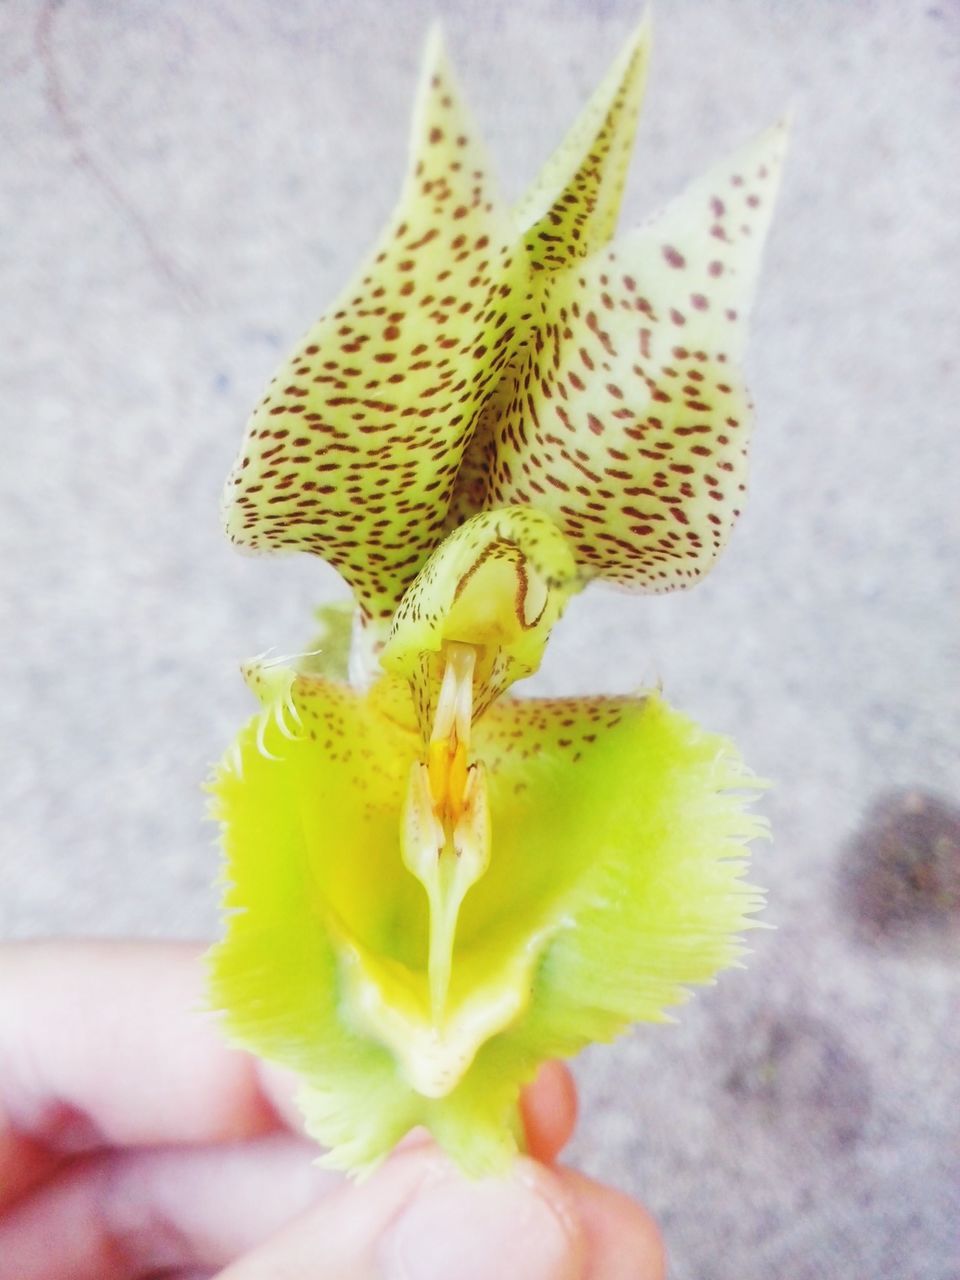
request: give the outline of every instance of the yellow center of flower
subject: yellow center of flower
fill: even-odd
[[[428,1008],[424,1034],[405,1050],[406,1067],[417,1088],[427,1096],[442,1096],[454,1086],[470,1062],[477,1042],[475,1017],[451,1016],[450,987],[457,920],[466,893],[488,868],[490,856],[490,824],[485,771],[482,762],[469,760],[478,646],[458,641],[447,641],[443,648],[444,669],[425,761],[413,762],[401,826],[401,840],[404,862],[425,888],[429,904],[428,974]]]
[[[453,831],[464,814],[468,779],[470,734],[473,708],[473,683],[477,653],[473,645],[451,641],[446,647],[446,663],[432,732],[427,753],[427,773],[434,814],[446,831]]]
[[[431,793],[435,814],[442,823],[454,825],[462,814],[467,780],[467,747],[454,736],[430,742],[427,767]]]

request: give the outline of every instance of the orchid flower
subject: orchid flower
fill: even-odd
[[[759,785],[730,742],[701,730],[658,695],[520,700],[509,686],[537,669],[550,631],[571,597],[594,577],[653,592],[691,586],[714,562],[741,507],[750,409],[739,366],[747,318],[785,141],[782,125],[762,134],[636,231],[612,241],[644,85],[650,38],[642,24],[526,195],[512,211],[500,200],[436,34],[428,42],[405,187],[397,210],[370,259],[278,372],[252,417],[224,497],[227,531],[242,547],[310,551],[336,566],[354,592],[355,621],[331,606],[311,653],[290,663],[251,662],[244,672],[261,705],[220,766],[212,787],[224,835],[226,936],[211,952],[211,997],[237,1042],[298,1072],[306,1124],[338,1167],[369,1169],[412,1127],[422,1124],[471,1173],[498,1170],[521,1143],[517,1095],[542,1061],[615,1036],[636,1020],[654,1020],[737,957],[762,895],[743,881],[747,842],[765,829],[746,807]]]

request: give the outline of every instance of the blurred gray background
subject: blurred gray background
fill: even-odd
[[[674,1028],[643,1028],[577,1063],[585,1108],[572,1156],[580,1166],[641,1196],[662,1220],[676,1280],[958,1277],[960,805],[957,622],[960,380],[958,376],[960,5],[941,3],[660,0],[652,74],[623,221],[637,221],[715,157],[794,105],[795,135],[756,310],[749,364],[758,410],[750,504],[718,569],[690,595],[637,598],[597,589],[570,608],[535,685],[539,690],[622,690],[660,678],[672,700],[707,725],[736,736],[753,767],[777,783],[766,804],[775,839],[758,850],[756,878],[770,888],[769,933],[757,934],[749,966],[697,995]],[[514,197],[557,141],[639,16],[627,0],[455,3],[289,0],[0,4],[2,390],[0,864],[0,935],[212,936],[216,854],[199,784],[251,705],[236,665],[253,652],[302,648],[311,606],[344,593],[333,571],[310,559],[244,559],[220,536],[217,497],[246,416],[277,361],[350,274],[397,198],[420,48],[431,15],[440,13],[462,84]]]

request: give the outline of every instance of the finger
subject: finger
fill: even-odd
[[[72,1162],[40,1190],[24,1198],[0,1219],[0,1280],[126,1280],[158,1272],[196,1270],[217,1271],[270,1236],[342,1184],[342,1179],[315,1166],[316,1148],[294,1136],[281,1133],[242,1142],[202,1147],[104,1153]]]
[[[270,1274],[287,1280],[479,1280],[503,1274],[537,1280],[665,1280],[665,1257],[660,1233],[648,1213],[627,1197],[569,1170],[551,1171],[530,1161],[519,1160],[510,1179],[470,1182],[460,1177],[434,1152],[417,1150],[395,1159],[367,1188],[346,1187],[267,1244],[229,1268],[218,1280],[260,1280]]]
[[[544,1163],[552,1163],[572,1136],[577,1116],[577,1100],[576,1087],[569,1069],[560,1062],[548,1062],[542,1066],[533,1084],[521,1094],[521,1112],[527,1139],[527,1148],[530,1155]]]
[[[168,1271],[151,1278],[151,1280],[215,1280],[215,1272],[207,1269],[201,1270],[192,1269],[186,1270]]]
[[[582,1273],[582,1242],[572,1197],[552,1171],[530,1159],[520,1158],[507,1178],[465,1179],[433,1148],[417,1148],[400,1153],[363,1186],[349,1184],[266,1244],[228,1268],[218,1280],[262,1280],[267,1276],[283,1276],[285,1280],[453,1280],[489,1280],[493,1276],[521,1276],[526,1280],[578,1280]]]
[[[0,1215],[7,1203],[21,1196],[46,1179],[60,1163],[60,1158],[51,1153],[47,1148],[17,1133],[5,1118],[2,1104],[0,1100]]]
[[[631,1198],[569,1169],[560,1169],[557,1175],[575,1202],[585,1241],[587,1264],[582,1280],[664,1280],[666,1273],[665,1251],[659,1228],[648,1212]]]
[[[73,1155],[100,1146],[205,1141],[249,1135],[271,1127],[276,1112],[291,1129],[302,1132],[294,1075],[227,1050],[210,1018],[200,1013],[203,977],[198,946],[192,944],[48,943],[0,947],[0,1208],[52,1173],[63,1153]],[[530,1152],[545,1162],[554,1159],[571,1134],[576,1112],[575,1089],[565,1066],[548,1063],[522,1101]]]
[[[59,1158],[104,1146],[213,1141],[249,1136],[276,1127],[279,1121],[262,1085],[261,1073],[252,1059],[225,1047],[212,1016],[202,1013],[203,974],[197,945],[122,943],[43,943],[0,946],[0,1209],[49,1172]]]

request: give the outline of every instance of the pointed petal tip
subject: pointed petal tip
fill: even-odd
[[[772,176],[775,184],[779,178],[788,147],[793,126],[795,113],[793,105],[789,104],[775,121],[757,134],[733,154],[743,154],[752,151],[763,156],[764,163],[773,168]]]
[[[781,130],[787,140],[794,127],[794,122],[799,110],[799,97],[793,97],[787,104],[779,117],[773,127]]]
[[[638,21],[634,25],[626,39],[620,47],[614,59],[608,67],[608,75],[612,74],[615,68],[625,68],[638,54],[649,55],[652,36],[652,5],[648,4]]]
[[[438,16],[431,20],[427,28],[423,43],[423,51],[421,57],[423,67],[431,67],[446,56],[446,45],[442,21]]]
[[[648,10],[618,51],[587,103],[514,211],[517,228],[526,238],[526,248],[539,268],[555,269],[587,255],[607,243],[614,232],[645,88],[650,47],[650,23]],[[582,209],[583,200],[590,199],[587,213]]]
[[[435,87],[437,78],[449,77],[451,73],[451,66],[442,23],[438,17],[431,21],[424,38],[420,60],[419,78],[414,117],[415,121],[420,119],[420,114],[429,98],[431,89]]]
[[[653,4],[648,2],[641,17],[635,26],[627,42],[627,47],[634,50],[650,44],[652,39],[653,25]]]
[[[613,80],[615,69],[619,69],[618,81],[622,79],[627,69],[636,59],[646,63],[650,55],[652,40],[652,6],[648,5],[638,22],[636,23],[607,72],[607,80]],[[637,103],[637,114],[639,114],[639,103]]]
[[[798,101],[794,98],[786,106],[777,119],[766,132],[770,135],[771,141],[777,148],[775,159],[778,169],[782,169],[791,141],[798,112]]]

